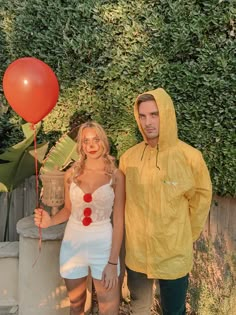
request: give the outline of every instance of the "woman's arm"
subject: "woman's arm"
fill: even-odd
[[[119,256],[122,242],[124,233],[124,220],[125,198],[125,177],[121,170],[118,169],[115,174],[115,197],[113,211],[113,227],[112,246],[110,255],[109,260],[109,262],[113,263],[117,263],[118,261]]]
[[[70,169],[65,173],[64,180],[65,200],[64,207],[57,213],[52,217],[50,217],[49,213],[46,211],[42,209],[35,209],[34,221],[36,226],[40,226],[41,228],[45,228],[62,223],[68,220],[69,217],[71,213],[71,204],[69,192],[70,184],[68,180],[71,175],[71,169]]]
[[[102,279],[103,284],[107,290],[115,287],[118,284],[117,267],[120,251],[123,238],[124,230],[124,219],[125,197],[125,177],[121,170],[117,170],[115,174],[115,189],[114,187],[115,196],[113,210],[113,225],[112,244],[111,251],[108,262],[103,272]]]

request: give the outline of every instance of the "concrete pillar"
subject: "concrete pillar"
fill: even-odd
[[[0,308],[2,306],[17,307],[18,303],[18,266],[19,246],[18,242],[0,242]]]
[[[33,216],[32,216],[21,219],[17,224],[17,231],[20,235],[19,248],[19,315],[69,315],[69,301],[67,295],[67,291],[64,282],[59,273],[59,256],[60,246],[64,231],[65,224],[54,226],[47,229],[42,229],[42,245],[40,254],[39,252],[39,233],[38,228],[34,225]],[[88,295],[86,305],[87,310],[89,310],[91,306],[91,281],[90,286],[87,291]]]

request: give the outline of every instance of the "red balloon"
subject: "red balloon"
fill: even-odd
[[[9,65],[4,74],[3,81],[3,88],[4,94],[8,102],[15,112],[19,114],[25,121],[32,123],[36,123],[42,120],[55,106],[59,95],[59,84],[56,76],[50,67],[40,60],[33,57],[24,57],[16,60]]]

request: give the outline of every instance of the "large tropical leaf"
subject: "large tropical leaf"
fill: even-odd
[[[78,154],[76,151],[76,141],[73,139],[67,134],[65,134],[58,140],[54,147],[52,147],[43,163],[43,167],[41,169],[41,173],[43,173],[57,169],[58,170],[63,170],[72,162],[77,160],[78,158]]]
[[[34,147],[30,145],[33,143],[34,136],[34,132],[31,127],[31,124],[27,123],[27,124],[22,125],[22,129],[26,138],[21,142],[7,149],[4,153],[0,154],[0,192],[5,192],[13,190],[16,187],[26,178],[31,176],[35,174],[35,166]],[[44,143],[37,146],[37,159],[39,164],[41,164],[48,148],[48,144]],[[36,125],[36,134],[37,134],[41,125],[40,123]]]

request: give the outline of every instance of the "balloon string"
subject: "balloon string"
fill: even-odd
[[[39,180],[38,169],[38,165],[37,146],[37,140],[36,129],[34,124],[31,125],[33,126],[31,126],[34,132],[34,160],[35,164],[36,184],[36,208],[38,208],[40,207],[41,195],[39,200]],[[37,256],[35,261],[32,266],[33,267],[34,267],[40,255],[42,246],[42,229],[40,225],[38,227],[39,240],[38,245],[38,256]]]
[[[40,207],[39,206],[39,188],[38,171],[38,164],[37,159],[38,161],[37,152],[37,148],[36,133],[36,129],[34,124],[31,126],[33,127],[34,135],[34,158],[35,166],[36,182],[36,208]]]

